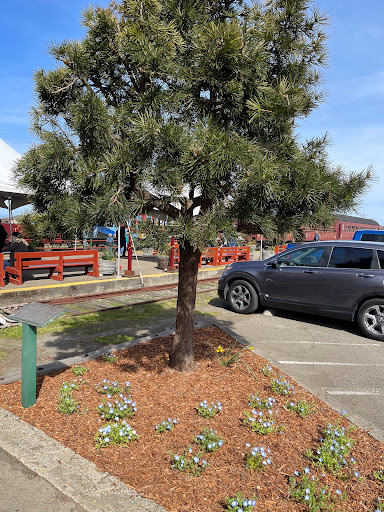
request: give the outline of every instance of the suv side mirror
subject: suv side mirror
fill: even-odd
[[[275,259],[274,259],[266,264],[268,265],[266,266],[269,266],[274,269],[278,268],[278,261]]]

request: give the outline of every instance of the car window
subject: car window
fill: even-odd
[[[320,261],[324,251],[324,247],[315,246],[317,247],[307,247],[296,250],[291,252],[287,254],[283,254],[277,258],[278,266],[284,267],[287,266],[310,266],[317,267],[320,265]]]
[[[381,250],[377,251],[378,256],[380,265],[381,270],[382,269],[384,269],[384,251],[379,251]]]
[[[367,269],[371,268],[373,253],[372,249],[359,248],[349,247],[334,247],[331,256],[329,263],[329,267],[338,268],[346,268]]]
[[[384,234],[368,233],[364,233],[366,234],[362,234],[360,239],[363,241],[369,241],[380,242],[384,242]]]

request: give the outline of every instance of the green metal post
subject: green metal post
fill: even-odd
[[[23,322],[22,325],[22,374],[21,397],[21,402],[23,407],[26,408],[30,407],[36,403],[36,367],[37,327]]]

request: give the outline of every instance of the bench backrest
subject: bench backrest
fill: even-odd
[[[64,250],[62,251],[41,251],[19,252],[15,253],[15,266],[23,266],[24,262],[26,267],[29,264],[39,263],[44,264],[44,262],[51,262],[57,261],[59,264],[62,260],[65,264],[65,259],[78,259],[82,261],[93,261],[97,262],[98,258],[98,250],[83,250],[79,251],[71,250]]]

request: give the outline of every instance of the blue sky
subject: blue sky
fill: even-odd
[[[370,0],[366,3],[359,0],[317,0],[316,5],[329,13],[331,24],[327,30],[330,37],[328,42],[330,54],[329,67],[324,70],[324,88],[328,93],[327,102],[311,114],[309,118],[300,123],[298,130],[302,140],[328,132],[333,144],[328,151],[332,161],[350,171],[359,171],[373,165],[377,180],[362,200],[358,214],[376,220],[384,226],[384,201],[383,196],[384,178],[384,33],[382,26],[384,15],[384,0]],[[28,112],[34,101],[32,74],[41,67],[47,69],[54,67],[54,62],[47,53],[47,47],[50,41],[59,42],[65,39],[79,39],[84,32],[80,24],[80,11],[92,2],[84,0],[0,0],[0,16],[3,21],[0,37],[0,138],[20,153],[25,152],[34,140],[30,133]],[[0,215],[4,216],[6,211],[0,209]],[[94,3],[106,4],[105,0]]]

